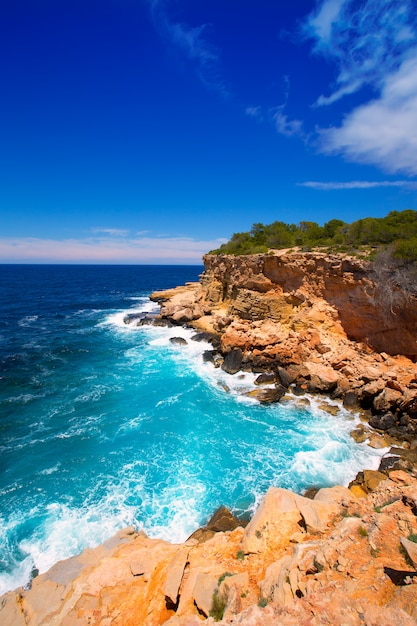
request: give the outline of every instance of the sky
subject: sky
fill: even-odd
[[[417,6],[414,0],[34,0],[1,0],[0,9],[0,263],[151,263],[200,264],[202,255],[256,223],[315,221],[322,224],[334,217],[349,222],[366,217],[382,217],[392,210],[417,209]]]

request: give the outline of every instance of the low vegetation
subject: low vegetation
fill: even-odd
[[[355,221],[350,224],[338,219],[333,219],[321,226],[315,222],[309,221],[303,221],[298,224],[287,224],[281,221],[276,221],[268,225],[254,223],[250,231],[233,234],[229,242],[221,245],[218,249],[211,251],[212,254],[224,254],[239,255],[261,253],[266,253],[270,250],[299,247],[305,251],[318,248],[325,248],[331,251],[341,251],[366,254],[372,257],[377,251],[389,249],[393,258],[401,261],[417,263],[417,212],[409,209],[402,211],[393,211],[383,218],[366,218]]]

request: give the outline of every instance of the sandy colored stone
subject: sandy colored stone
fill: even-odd
[[[358,498],[363,498],[367,497],[367,492],[358,485],[355,484],[350,487],[350,490],[355,497]]]
[[[163,593],[170,599],[173,604],[176,604],[180,586],[183,576],[185,567],[188,559],[189,549],[187,548],[182,548],[173,556],[168,566],[167,576],[163,590]]]
[[[208,616],[213,605],[213,596],[216,590],[218,593],[218,580],[214,575],[203,573],[199,573],[196,579],[193,590],[193,597],[198,609]]]
[[[408,556],[412,562],[415,569],[417,569],[417,543],[411,541],[407,538],[403,537],[400,538],[401,544],[406,551],[408,555]]]

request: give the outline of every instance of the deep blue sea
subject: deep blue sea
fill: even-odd
[[[191,329],[125,326],[122,319],[126,313],[158,310],[148,297],[151,292],[196,280],[204,268],[195,266],[89,266],[1,265],[0,278],[0,593],[27,583],[34,567],[42,573],[57,561],[99,544],[125,525],[133,525],[153,536],[180,542],[206,521],[221,503],[240,515],[250,514],[271,484],[302,492],[307,487],[348,483],[363,467],[377,467],[380,453],[353,442],[349,435],[355,423],[342,411],[336,418],[319,410],[314,400],[309,408],[296,408],[296,401],[263,407],[243,394],[253,387],[253,374],[229,375],[202,360],[202,352],[211,346],[193,341]],[[169,343],[174,335],[188,339],[185,346]]]

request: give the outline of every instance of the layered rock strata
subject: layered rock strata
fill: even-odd
[[[249,626],[343,624],[348,626],[377,625],[410,626],[417,623],[417,479],[402,471],[393,471],[388,475],[370,471],[364,473],[362,486],[323,488],[311,499],[277,488],[270,488],[248,526],[215,532],[174,545],[127,529],[94,550],[87,550],[79,556],[58,563],[46,573],[34,578],[31,588],[8,593],[0,599],[0,623],[9,626],[182,626],[218,623]],[[227,516],[223,509],[213,526],[222,527]]]
[[[152,297],[161,304],[160,322],[191,325],[218,338],[219,347],[205,357],[233,374],[241,368],[270,373],[279,392],[264,394],[264,398],[278,400],[282,395],[282,387],[291,389],[296,393],[322,393],[342,401],[347,408],[367,410],[371,426],[414,447],[417,430],[417,369],[414,361],[417,355],[417,299],[391,280],[383,281],[369,262],[341,255],[328,255],[321,253],[278,253],[237,257],[210,255],[204,257],[205,270],[199,282],[165,292],[156,292]]]

